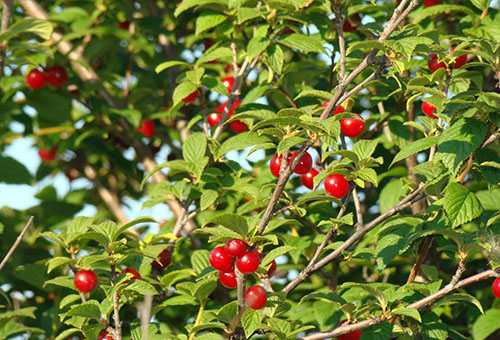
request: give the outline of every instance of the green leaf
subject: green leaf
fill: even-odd
[[[205,279],[196,283],[195,288],[194,294],[197,298],[199,301],[203,301],[214,291],[217,286],[217,282],[213,279]]]
[[[500,322],[497,321],[500,320],[500,309],[491,309],[486,311],[483,315],[479,316],[474,323],[472,328],[473,340],[484,340],[487,338],[500,328]]]
[[[365,159],[371,156],[374,152],[378,143],[378,139],[375,139],[371,140],[361,140],[357,142],[353,145],[352,150],[359,158],[361,160]]]
[[[135,219],[126,223],[115,229],[111,237],[112,237],[112,241],[116,241],[119,235],[120,235],[128,229],[138,224],[151,222],[152,223],[157,223],[157,222],[154,218],[146,216],[142,216]]]
[[[231,49],[226,47],[219,47],[221,48],[210,49],[206,52],[203,55],[196,63],[197,66],[201,64],[206,63],[210,61],[231,57],[233,56],[233,53]]]
[[[141,123],[141,119],[142,115],[140,111],[139,110],[131,109],[121,109],[111,108],[110,111],[121,116],[127,119],[133,126],[133,127],[137,128],[139,127]]]
[[[249,338],[255,331],[263,326],[266,327],[261,322],[264,316],[262,310],[259,310],[247,309],[244,313],[242,317],[241,323],[243,327],[246,337]]]
[[[254,132],[245,132],[236,135],[225,140],[215,156],[215,158],[219,158],[228,152],[234,150],[240,150],[259,144],[270,142],[272,140],[266,136],[260,136]]]
[[[204,11],[197,16],[196,23],[196,30],[195,35],[199,35],[204,32],[212,28],[217,26],[222,23],[226,20],[226,16],[222,14],[216,12],[208,11]]]
[[[209,263],[209,251],[207,250],[195,250],[191,256],[191,265],[196,274],[198,275],[204,270],[210,266]]]
[[[225,5],[227,2],[227,0],[185,0],[181,2],[180,2],[177,7],[174,13],[175,17],[178,17],[180,14],[189,9],[196,6],[201,6],[209,4],[221,4]]]
[[[297,247],[285,245],[280,247],[275,248],[268,253],[266,255],[260,264],[264,267],[265,267],[271,263],[274,259],[291,251],[297,249]]]
[[[253,36],[251,40],[249,41],[247,49],[247,53],[250,61],[252,60],[265,50],[269,45],[270,41],[267,37],[263,36],[260,36],[256,35],[258,36]]]
[[[47,20],[38,19],[34,18],[25,18],[15,23],[5,32],[0,36],[0,43],[6,40],[8,40],[20,34],[25,33],[32,33],[38,36],[44,40],[49,40],[52,34],[52,27],[51,23]]]
[[[277,150],[278,154],[282,154],[284,151],[297,145],[301,145],[307,141],[307,138],[302,137],[298,136],[293,136],[291,137],[286,137],[280,141],[279,146],[278,144]]]
[[[186,140],[182,149],[183,157],[185,160],[195,164],[199,163],[206,154],[206,150],[207,142],[206,138],[201,132],[197,132],[190,135]]]
[[[484,312],[481,303],[474,296],[464,293],[455,293],[453,294],[447,295],[445,296],[436,303],[436,307],[440,305],[447,305],[457,303],[461,304],[462,303],[469,303],[473,305],[478,308],[479,311],[484,314]]]
[[[173,95],[174,106],[181,102],[181,101],[192,93],[196,91],[197,91],[197,86],[191,82],[189,81],[185,81],[181,83],[175,88]]]
[[[30,184],[32,180],[32,176],[23,164],[19,162],[15,159],[10,157],[4,157],[0,156],[0,169],[2,169],[0,172],[0,183],[13,184]]]
[[[402,307],[402,308],[393,309],[392,314],[397,315],[405,316],[410,317],[419,322],[422,322],[420,314],[418,310],[414,308],[406,308]]]
[[[456,227],[472,220],[480,216],[483,210],[475,194],[471,192],[461,184],[455,183],[450,183],[447,188],[444,199],[444,208],[453,227]]]
[[[147,282],[143,280],[133,280],[123,289],[126,291],[133,291],[139,294],[144,295],[154,295],[158,294],[158,293],[154,286]]]
[[[238,233],[230,229],[223,226],[218,226],[214,228],[203,228],[195,230],[196,233],[206,233],[212,235],[209,241],[212,242],[225,242],[231,239],[236,238],[240,238],[243,236]]]
[[[66,240],[68,243],[73,241],[74,240],[79,236],[87,232],[89,227],[92,223],[93,222],[93,218],[81,216],[78,216],[72,220],[67,229],[67,236]]]
[[[402,149],[398,153],[394,158],[390,166],[390,167],[395,163],[408,157],[409,156],[421,151],[425,150],[435,145],[439,142],[440,138],[439,136],[434,136],[432,137],[423,138],[407,145]]]
[[[377,174],[374,169],[370,168],[365,168],[354,172],[353,175],[362,179],[363,180],[372,183],[376,188],[378,185],[378,178]]]
[[[487,127],[485,123],[477,119],[471,118],[463,118],[456,121],[444,131],[439,140],[438,151],[435,156],[435,160],[441,160],[446,167],[454,174],[458,171],[461,163],[464,160],[474,151],[479,147],[484,140],[487,132]]]
[[[421,325],[422,329],[422,336],[423,340],[440,340],[447,339],[448,332],[447,331],[447,327],[435,313],[431,312],[426,313],[422,314],[422,321]]]
[[[323,45],[318,41],[306,35],[293,33],[294,34],[288,34],[284,36],[277,40],[277,42],[288,47],[296,49],[301,50],[306,53],[312,52],[321,53],[325,53]]]
[[[203,224],[206,225],[210,223],[223,225],[224,226],[239,233],[245,237],[248,231],[248,223],[246,219],[238,215],[230,213],[223,213],[225,214],[216,215]]]
[[[70,309],[67,315],[70,316],[78,316],[92,319],[96,320],[100,320],[101,318],[101,314],[100,305],[98,301],[94,300],[90,300],[88,301],[75,306]]]
[[[60,340],[71,339],[71,335],[81,331],[77,328],[69,328],[71,329],[67,329],[58,334],[58,336],[53,340]]]
[[[293,99],[296,100],[305,97],[314,97],[322,99],[327,101],[331,99],[332,95],[330,92],[312,89],[306,89],[302,91]]]
[[[178,270],[170,272],[164,275],[161,279],[162,285],[167,288],[172,286],[176,283],[189,278],[197,274],[191,269],[180,269],[182,270]]]
[[[238,311],[238,306],[237,301],[233,301],[229,303],[220,308],[218,312],[217,313],[218,318],[222,321],[226,323],[230,323],[237,315]]]
[[[387,302],[385,297],[381,291],[373,285],[369,284],[365,284],[353,282],[349,282],[342,284],[339,288],[343,289],[356,287],[365,290],[368,294],[368,295],[373,297],[377,299],[380,305],[384,311],[387,306]]]
[[[47,273],[49,273],[56,268],[62,265],[64,265],[75,262],[70,258],[66,257],[54,257],[47,261],[48,270],[47,268]]]
[[[267,48],[267,53],[269,57],[269,64],[273,72],[279,75],[282,73],[284,61],[284,54],[280,46],[276,44],[273,44]]]
[[[385,51],[385,46],[383,43],[376,41],[372,40],[369,40],[365,41],[354,41],[350,43],[348,48],[346,51],[346,55],[348,55],[355,51],[364,50],[370,50],[374,48],[376,48],[382,51]]]
[[[362,334],[360,340],[386,340],[391,338],[392,329],[392,325],[388,322],[385,322],[363,329]]]
[[[202,193],[200,201],[200,208],[203,212],[205,210],[218,199],[218,192],[214,190],[210,190],[206,190],[202,191]]]
[[[160,64],[155,68],[155,72],[158,73],[159,73],[171,67],[178,66],[190,66],[190,64],[182,61],[168,61]]]
[[[34,314],[37,309],[36,307],[25,307],[27,308],[22,308],[18,310],[12,311],[5,311],[1,313],[0,314],[0,320],[5,319],[7,319],[17,317],[26,317],[34,319],[36,318],[35,314]]]

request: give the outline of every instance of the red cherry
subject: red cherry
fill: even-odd
[[[436,112],[437,112],[437,108],[434,106],[426,102],[422,102],[422,111],[423,111],[425,115],[429,116],[431,118],[439,118],[433,113]]]
[[[226,78],[222,78],[222,82],[224,86],[228,89],[229,94],[231,94],[233,86],[234,86],[234,81],[235,81],[233,77],[224,77]]]
[[[98,279],[95,273],[91,270],[82,270],[78,272],[77,272],[74,278],[74,283],[77,289],[81,292],[82,292],[86,293],[91,291],[96,287],[98,283]]]
[[[213,127],[219,124],[222,118],[222,115],[219,113],[212,113],[207,116],[207,121],[210,126]]]
[[[245,295],[245,299],[246,303],[250,308],[255,309],[260,309],[264,307],[266,303],[267,299],[267,294],[264,288],[260,286],[256,285],[250,287],[247,291]]]
[[[98,336],[97,340],[113,340],[112,335],[110,334],[106,331],[102,331]]]
[[[239,99],[235,99],[231,108],[229,111],[228,116],[229,118],[233,114],[235,109],[241,104],[241,100]],[[220,113],[223,113],[228,102],[227,100],[226,102],[215,108],[213,109],[216,111]]]
[[[344,135],[353,138],[360,136],[363,132],[365,128],[365,123],[363,119],[360,115],[356,114],[361,119],[355,119],[351,118],[341,119],[341,130]]]
[[[50,300],[54,300],[55,296],[53,293],[49,293],[47,296],[48,299]]]
[[[424,0],[424,6],[425,8],[437,5],[439,4],[439,1],[437,0]]]
[[[122,274],[126,274],[128,273],[133,275],[133,277],[123,282],[126,283],[127,283],[133,280],[141,280],[142,278],[140,274],[134,268],[126,267],[122,272]]]
[[[36,69],[33,69],[27,74],[26,79],[27,86],[33,89],[40,89],[44,87],[48,79],[47,75],[43,72]]]
[[[294,173],[301,175],[308,173],[312,166],[312,158],[309,153],[306,152],[302,157],[300,161],[297,165],[294,170]],[[289,164],[295,157],[298,152],[299,151],[295,151],[292,156],[291,161],[290,159]]]
[[[140,128],[136,128],[136,131],[141,133],[145,135],[149,139],[153,137],[155,133],[155,126],[153,121],[151,120],[145,120],[147,121],[143,121]]]
[[[337,336],[337,339],[340,340],[358,340],[360,339],[362,334],[362,330],[357,330],[350,333],[345,334]],[[346,322],[347,322],[347,320],[343,320],[336,326],[339,326]]]
[[[125,21],[121,21],[117,23],[117,25],[120,29],[124,30],[128,30],[130,25],[130,21],[126,20]]]
[[[214,269],[222,271],[229,272],[233,270],[233,259],[231,255],[227,254],[223,247],[221,246],[222,247],[217,247],[215,248],[210,252],[209,259],[210,264]]]
[[[222,285],[226,287],[227,288],[236,288],[237,286],[237,282],[236,275],[234,271],[224,272],[225,271],[220,271],[219,274],[219,279]]]
[[[39,149],[39,155],[42,161],[42,162],[46,162],[54,160],[56,158],[57,150],[57,146],[53,146],[50,151],[49,151],[45,149]]]
[[[277,266],[275,261],[274,259],[271,263],[271,265],[269,269],[268,270],[268,277],[270,278],[275,274]]]
[[[442,68],[446,69],[447,67],[446,63],[444,62],[439,62],[438,64],[438,56],[435,54],[430,54],[428,62],[429,71],[434,72],[440,68]]]
[[[239,120],[234,120],[236,121],[231,121],[229,124],[229,126],[233,132],[238,133],[240,133],[244,132],[248,130],[248,125],[247,127],[246,123],[242,122]]]
[[[455,58],[454,65],[454,69],[458,69],[460,68],[467,63],[467,60],[468,58],[466,54],[464,55],[462,55]],[[451,49],[452,53],[455,49],[455,47],[452,47]]]
[[[68,75],[64,67],[63,67],[59,65],[55,65],[47,70],[47,79],[50,84],[56,87],[62,86],[67,80],[68,79]]]
[[[194,101],[197,97],[198,96],[198,92],[197,90],[193,92],[181,100],[185,103],[190,103]]]
[[[312,190],[314,187],[314,177],[320,173],[316,170],[317,169],[311,168],[311,170],[305,174],[301,176],[300,180],[303,185]]]
[[[272,158],[270,164],[270,169],[272,174],[277,178],[279,178],[279,174],[281,165],[282,155],[275,154]]]
[[[500,299],[500,277],[499,277],[495,279],[495,280],[492,284],[492,291],[495,297]]]
[[[236,265],[239,271],[243,273],[244,274],[248,274],[253,273],[258,269],[260,262],[260,255],[257,251],[257,250],[252,251],[254,252],[247,252],[242,256],[236,260]]]
[[[339,199],[343,198],[347,193],[349,189],[349,182],[342,175],[338,174],[333,174],[326,177],[324,186],[327,193],[328,194]]]
[[[171,262],[171,254],[169,250],[168,249],[164,249],[158,256],[158,258],[160,262],[156,261],[153,261],[152,264],[153,267],[159,270],[161,270],[167,267],[168,267]]]
[[[242,240],[240,239],[233,239],[228,241],[227,241],[225,246],[224,249],[226,253],[234,257],[238,258],[242,256],[246,253],[247,248],[247,244]]]

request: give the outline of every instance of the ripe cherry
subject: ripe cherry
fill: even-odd
[[[113,340],[112,335],[108,333],[108,332],[104,330],[104,331],[101,332],[98,336],[97,340]]]
[[[40,89],[44,87],[48,79],[47,75],[43,72],[36,69],[33,69],[27,74],[26,78],[26,82],[29,87],[36,90]]]
[[[185,103],[190,103],[194,101],[197,97],[198,96],[198,92],[197,90],[193,92],[181,100]]]
[[[345,334],[337,336],[337,339],[340,340],[358,340],[360,339],[362,334],[362,330],[358,330]],[[339,326],[346,322],[347,322],[347,320],[343,320],[336,326]]]
[[[149,139],[153,137],[155,133],[155,126],[153,121],[151,120],[145,120],[147,121],[143,121],[140,128],[136,128],[136,131],[141,133]]]
[[[363,132],[365,128],[365,123],[363,119],[360,115],[356,114],[360,119],[347,118],[341,120],[341,130],[344,135],[353,138],[360,136]]]
[[[222,118],[222,115],[219,113],[212,113],[207,116],[207,121],[211,128],[219,124]]]
[[[47,79],[50,84],[56,87],[60,87],[61,86],[67,81],[68,77],[67,70],[66,72],[65,68],[59,65],[55,65],[47,69]]]
[[[86,293],[91,291],[96,287],[98,283],[98,279],[95,273],[91,270],[82,270],[78,272],[77,272],[74,278],[74,283],[76,288],[81,292],[82,292]]]
[[[282,155],[275,154],[272,158],[270,164],[270,169],[272,174],[277,178],[279,178],[279,174],[281,165]]]
[[[300,180],[303,185],[312,190],[314,187],[314,177],[319,174],[318,170],[311,168],[311,170],[305,174],[301,176]]]
[[[248,130],[248,126],[243,122],[239,120],[234,120],[229,123],[229,126],[233,132],[237,133],[241,133],[246,131]]]
[[[236,288],[237,286],[237,282],[236,275],[234,271],[224,272],[225,271],[220,271],[219,274],[219,279],[222,285],[226,287],[227,288]]]
[[[228,241],[227,241],[225,246],[224,248],[226,253],[234,257],[238,258],[242,256],[246,253],[247,248],[247,244],[242,240],[240,239],[233,239]]]
[[[130,21],[126,20],[125,21],[121,21],[117,23],[117,25],[120,29],[124,30],[128,30],[130,25]]]
[[[133,277],[123,282],[126,283],[127,283],[133,280],[141,280],[142,278],[140,274],[134,268],[128,267],[122,271],[122,274],[126,274],[128,273],[133,275]]]
[[[227,253],[226,252],[223,246],[214,248],[210,253],[209,258],[210,265],[214,268],[214,269],[222,271],[229,272],[233,270],[233,260],[232,256]]]
[[[437,71],[439,68],[443,68],[446,69],[447,67],[446,63],[444,62],[438,62],[438,56],[435,54],[430,54],[428,62],[428,66],[430,71],[433,72]]]
[[[248,274],[253,273],[258,269],[260,262],[260,255],[257,250],[252,251],[254,252],[247,252],[242,256],[236,260],[236,265],[239,271],[243,273],[244,274]]]
[[[424,6],[425,8],[437,5],[439,4],[439,1],[437,0],[424,0]]]
[[[312,166],[312,158],[309,153],[306,152],[302,157],[300,161],[297,165],[294,170],[294,173],[301,175],[308,173]],[[299,151],[295,151],[292,156],[289,162],[290,163],[296,156],[298,152]]]
[[[221,79],[223,84],[227,89],[229,93],[230,94],[231,94],[233,86],[234,86],[234,81],[235,81],[233,77],[226,77]]]
[[[461,55],[455,58],[454,65],[454,69],[458,69],[460,68],[467,63],[467,58],[468,60],[467,54],[463,54],[465,55]],[[455,47],[452,47],[451,49],[452,53],[455,49]]]
[[[274,259],[271,263],[271,265],[269,269],[268,270],[268,277],[270,278],[274,275],[276,271],[277,265]]]
[[[159,262],[157,261],[153,261],[152,264],[153,267],[159,270],[161,270],[167,267],[168,267],[171,262],[171,254],[169,250],[168,249],[164,249],[158,256]]]
[[[492,284],[492,291],[495,297],[500,299],[500,277],[499,277],[495,279],[495,280]]]
[[[331,196],[335,197],[339,199],[343,198],[347,193],[349,189],[349,182],[340,174],[333,174],[326,177],[324,187],[325,185],[325,191]]]
[[[343,113],[344,112],[344,108],[341,106],[337,106],[333,113],[334,115],[339,113]],[[328,106],[328,102],[326,102],[321,106],[324,108],[326,108]]]
[[[267,294],[264,288],[260,286],[256,285],[250,287],[247,291],[245,295],[245,299],[246,303],[250,308],[255,309],[260,309],[264,307],[266,303],[267,299]]]
[[[57,146],[53,146],[50,151],[45,149],[39,149],[39,155],[43,163],[44,162],[48,162],[53,160],[56,158],[57,150]]]
[[[437,108],[434,106],[424,101],[423,103],[422,101],[422,110],[424,113],[426,115],[431,118],[439,118],[433,113],[436,112],[437,112]]]

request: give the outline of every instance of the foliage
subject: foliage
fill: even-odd
[[[400,1],[403,11],[395,11],[397,2],[305,0],[62,1],[38,1],[49,20],[43,19],[33,0],[16,3],[9,28],[0,34],[1,52],[5,57],[0,84],[0,152],[18,138],[29,137],[40,150],[57,146],[57,159],[42,163],[34,176],[15,158],[0,155],[0,183],[37,185],[59,173],[73,171],[87,185],[60,198],[51,184],[36,193],[41,204],[23,211],[0,208],[0,243],[2,259],[32,214],[36,220],[0,275],[0,340],[28,333],[30,338],[66,339],[72,336],[94,339],[106,328],[124,339],[222,339],[225,334],[232,339],[322,339],[363,328],[362,339],[497,339],[499,299],[494,299],[489,286],[500,264],[500,148],[498,143],[500,118],[500,12],[486,1],[451,2],[425,7],[417,1]],[[209,251],[236,237],[265,254],[256,273],[246,275],[246,286],[262,283],[269,293],[263,310],[244,309],[241,293],[223,287],[208,261]],[[63,86],[31,90],[23,80],[29,70],[58,64],[68,69],[69,81]],[[120,206],[127,199],[144,200],[143,207],[169,206],[172,218],[163,222],[146,217],[128,221]],[[307,150],[316,161],[315,190],[306,189],[292,169]],[[351,183],[346,200],[327,196],[321,183],[329,174],[341,174]],[[91,268],[98,275],[99,286],[87,295],[79,294],[72,281],[75,271]],[[360,113],[367,125],[360,137],[347,138],[341,131],[341,120],[358,119]],[[286,155],[298,149],[300,154],[291,163],[283,162],[278,180],[269,171],[268,162],[275,153]],[[172,262],[163,272],[150,265],[165,248],[172,252]],[[431,73],[426,63],[433,52],[448,66]],[[136,130],[145,120],[154,120],[155,134],[151,139]],[[420,109],[423,98],[436,107],[438,120],[423,115]],[[97,207],[95,217],[76,217],[85,204]],[[143,279],[130,281],[130,274],[121,274],[125,266],[137,269]],[[210,128],[206,116],[220,111],[222,123]],[[267,271],[275,258],[278,264],[276,275],[269,280]],[[467,55],[467,64],[457,69],[453,65],[460,55]],[[226,76],[235,77],[231,93],[221,80]],[[248,131],[235,133],[233,122],[246,123]],[[340,33],[344,19],[357,29]],[[195,91],[197,98],[188,104],[184,99]],[[329,114],[341,104],[345,113]],[[238,98],[242,105],[229,112]],[[346,318],[351,325],[337,327]],[[478,280],[460,281],[461,275]]]

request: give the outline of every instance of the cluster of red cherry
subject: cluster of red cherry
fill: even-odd
[[[36,90],[41,89],[45,86],[47,82],[56,87],[62,86],[68,79],[68,75],[64,67],[59,65],[55,65],[47,69],[46,72],[36,69],[32,69],[26,76],[26,84],[31,88]]]
[[[210,252],[209,259],[210,264],[214,269],[219,270],[219,280],[224,287],[231,288],[237,288],[237,280],[235,270],[235,266],[243,274],[250,274],[256,272],[260,264],[260,255],[257,250],[249,251],[246,243],[240,239],[233,239],[226,242],[225,246],[220,246],[215,248]],[[245,300],[248,306],[253,309],[260,309],[265,306],[267,299],[267,294],[264,288],[258,285],[253,285],[245,292]],[[272,277],[276,270],[276,262],[273,260],[268,271],[268,278]]]

